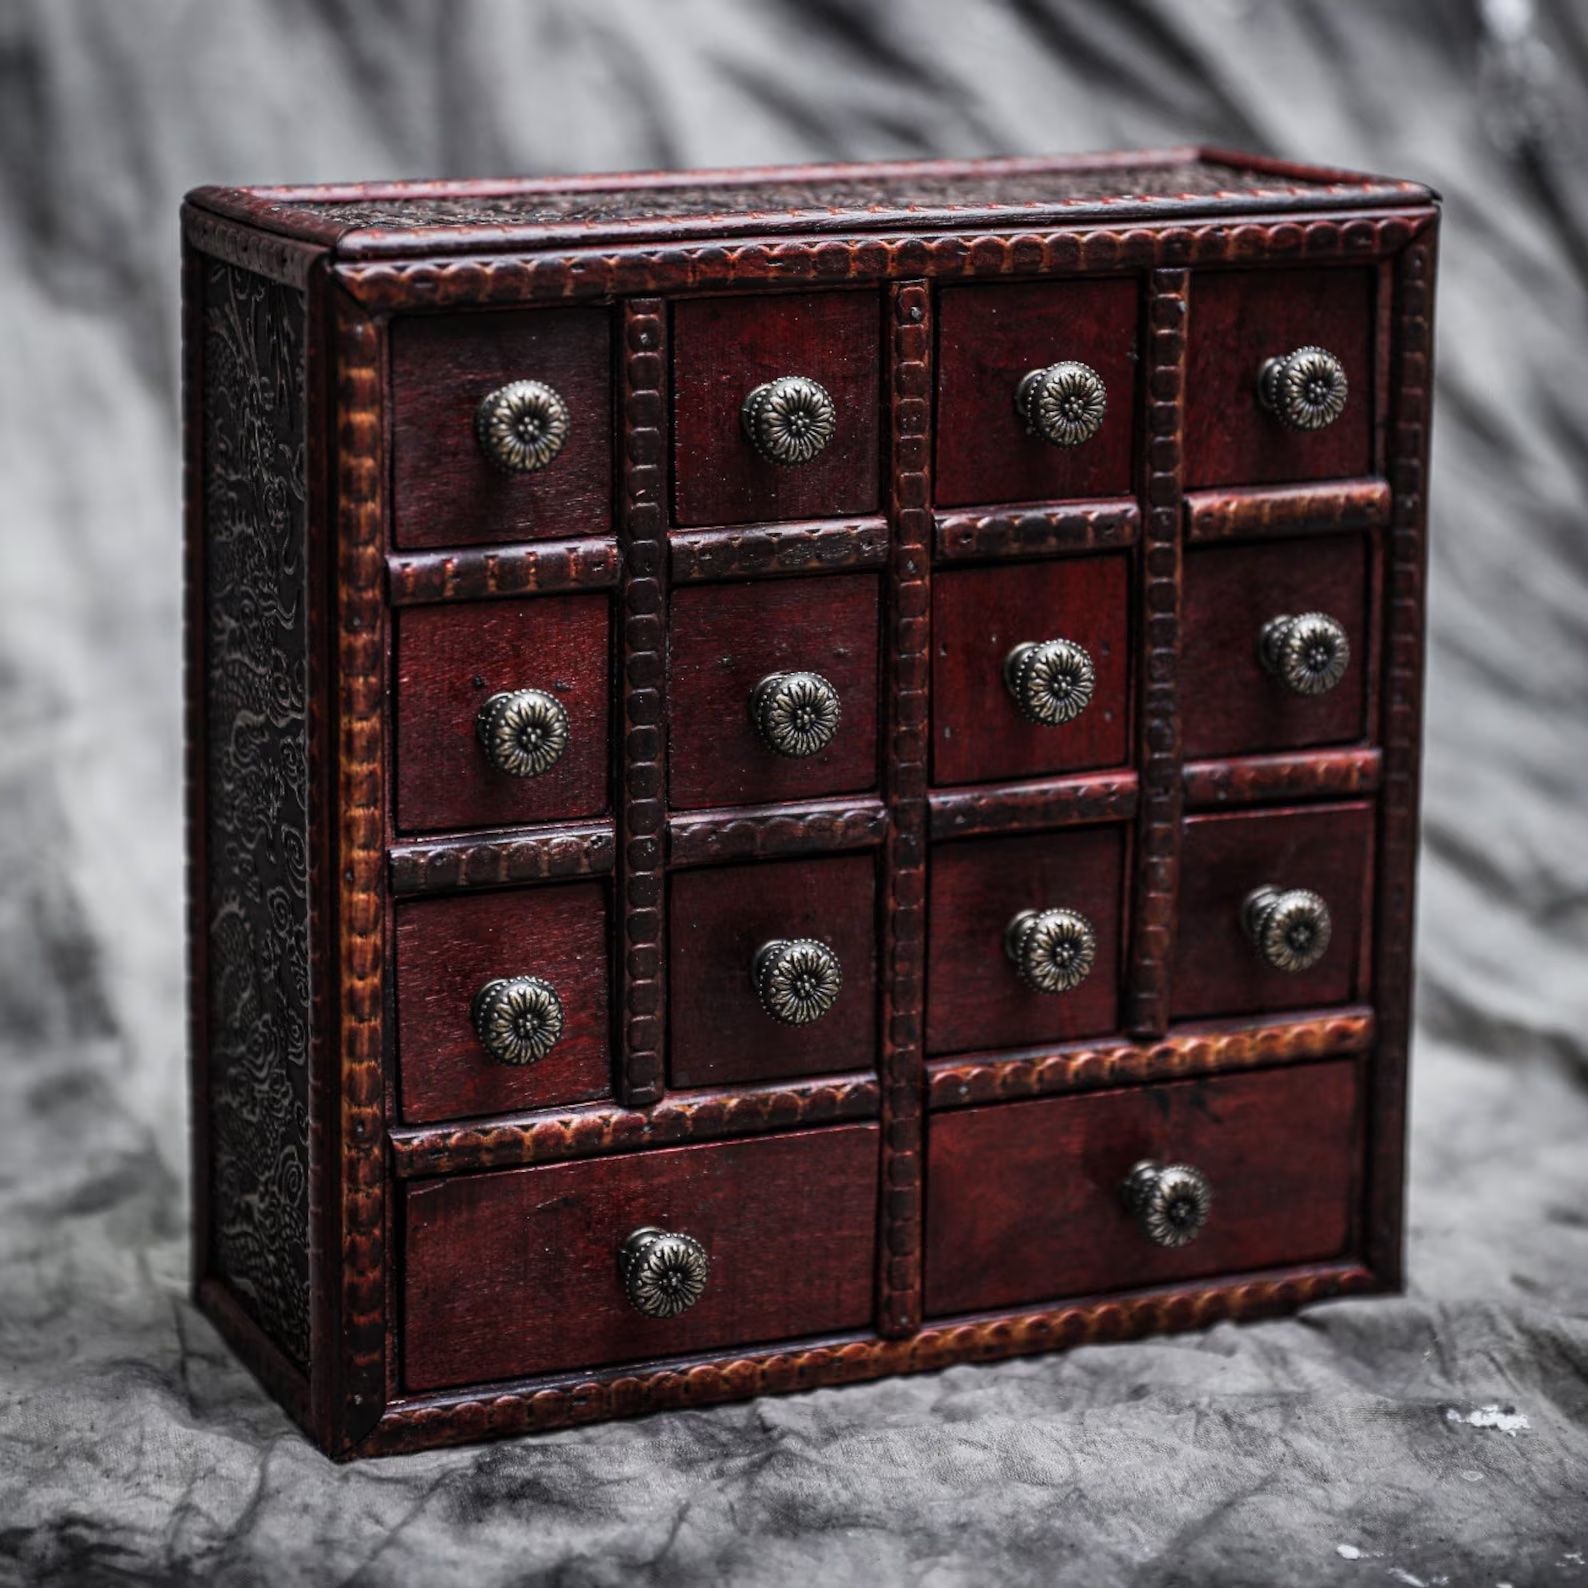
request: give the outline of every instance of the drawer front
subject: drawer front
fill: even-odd
[[[935,496],[941,507],[1061,500],[1130,494],[1139,309],[1134,279],[952,287],[941,291]],[[1066,361],[1082,364],[1102,380],[1102,424],[1084,439],[1058,444],[1033,431],[1016,403],[1022,377]]]
[[[674,372],[675,518],[684,527],[824,517],[877,511],[880,500],[880,412],[881,300],[874,291],[832,291],[820,293],[706,298],[677,303],[673,310]],[[803,376],[818,383],[831,401],[832,437],[814,457],[799,463],[779,463],[759,454],[746,433],[741,409],[753,390],[787,376]]]
[[[865,1325],[872,1309],[878,1131],[874,1124],[456,1177],[411,1187],[405,1196],[404,1383],[418,1391],[527,1375],[833,1333]],[[648,1227],[689,1236],[702,1247],[710,1269],[695,1305],[671,1317],[649,1317],[633,1306],[619,1272],[619,1250],[632,1231]]]
[[[1313,1008],[1367,996],[1365,962],[1371,913],[1372,809],[1364,803],[1307,809],[1190,817],[1185,824],[1171,1012],[1175,1018]],[[1246,900],[1263,888],[1282,896],[1309,892],[1323,899],[1330,925],[1327,946],[1313,963],[1283,969],[1263,958],[1249,928]]]
[[[1187,488],[1358,476],[1373,473],[1373,274],[1365,268],[1200,273],[1193,281],[1190,301],[1185,430],[1185,481]],[[1346,402],[1338,416],[1318,429],[1297,429],[1286,423],[1259,400],[1259,377],[1265,362],[1307,347],[1321,347],[1336,359],[1346,378]]]
[[[1365,736],[1370,665],[1368,610],[1370,541],[1360,536],[1333,536],[1320,539],[1192,550],[1186,557],[1182,689],[1185,754],[1189,757],[1213,757],[1353,741]],[[1277,637],[1279,620],[1316,615],[1326,621],[1311,628],[1321,645],[1310,668],[1303,633],[1296,633],[1290,653],[1274,642],[1264,654],[1264,630]]]
[[[1352,1237],[1358,1157],[1358,1078],[1353,1061],[1337,1062],[936,1114],[930,1119],[925,1247],[926,1312],[940,1316],[1144,1287],[1213,1274],[1256,1270],[1337,1257]],[[1199,1235],[1180,1247],[1157,1244],[1127,1207],[1121,1189],[1134,1165],[1143,1162],[1189,1166],[1204,1176],[1212,1197]]]
[[[812,860],[780,861],[681,872],[670,879],[670,1080],[677,1087],[723,1086],[795,1076],[871,1070],[877,1062],[876,862],[871,855],[849,855]],[[757,957],[768,944],[814,943],[811,960],[769,954],[762,962],[763,973],[784,964],[788,975],[810,977],[807,1001],[795,1007],[786,1003],[783,977],[765,985],[757,976]]]
[[[875,575],[842,575],[728,586],[686,587],[673,596],[669,672],[669,791],[675,809],[776,802],[872,790],[878,783],[877,711],[880,583]],[[793,673],[815,674],[814,680],[785,680],[784,690],[762,681]]]
[[[1117,1025],[1121,901],[1125,867],[1125,833],[1121,827],[1101,827],[1026,837],[970,840],[935,846],[930,858],[926,1050],[935,1055],[1055,1042],[1108,1033]],[[1075,913],[1090,930],[1090,967],[1080,982],[1064,990],[1038,990],[1010,955],[1009,926],[1024,911]]]
[[[937,573],[933,581],[933,696],[932,777],[941,786],[1117,766],[1128,760],[1128,557],[1112,555]],[[1054,712],[1042,694],[1046,677],[1039,669],[1023,678],[1006,673],[1006,659],[1015,647],[1059,640],[1083,650],[1091,695],[1073,716],[1068,706]],[[1064,680],[1074,656],[1054,659]],[[1033,711],[1069,720],[1033,720]]]
[[[610,1095],[608,909],[605,884],[581,882],[474,895],[402,901],[396,907],[396,966],[400,1112],[406,1123],[421,1123],[587,1101]],[[555,996],[560,1031],[544,1056],[527,1060],[522,1048],[494,1055],[473,1023],[476,996],[488,983],[525,979],[546,983]],[[544,1004],[531,1002],[528,1017],[544,1019]],[[530,999],[544,999],[540,989],[527,989]]]
[[[395,539],[402,548],[453,546],[602,534],[610,529],[612,400],[609,316],[604,308],[557,309],[398,318],[391,335]],[[506,385],[529,380],[550,388],[565,409],[566,437],[549,461],[527,472],[494,462],[476,431],[481,403]]]
[[[601,815],[607,809],[609,780],[609,600],[602,594],[410,608],[396,615],[396,798],[398,827],[407,832],[536,822]],[[542,771],[504,770],[492,761],[479,731],[480,710],[495,697],[520,692],[549,696],[564,713],[565,749]]]

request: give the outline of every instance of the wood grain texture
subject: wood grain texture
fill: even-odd
[[[1136,813],[1138,802],[1138,778],[1132,770],[1106,773],[1091,773],[990,787],[933,791],[929,797],[931,835],[934,839],[1000,834],[1128,819]]]
[[[1375,748],[1346,749],[1261,755],[1236,759],[1187,762],[1182,773],[1187,807],[1201,809],[1310,798],[1337,799],[1376,793],[1381,783],[1381,752]]]
[[[965,1313],[1240,1271],[1349,1256],[1356,1201],[1358,1071],[1354,1061],[1333,1062],[952,1112],[934,1117],[930,1135],[926,1241],[927,1315]],[[1157,1246],[1138,1230],[1119,1189],[1135,1162],[1189,1163],[1208,1177],[1214,1198],[1208,1222],[1197,1239],[1179,1249]]]
[[[501,1379],[574,1366],[587,1367],[852,1328],[867,1322],[872,1302],[878,1129],[867,1123],[807,1132],[451,1178],[410,1187],[405,1196],[404,1382],[411,1390]],[[690,1234],[705,1247],[712,1267],[705,1292],[695,1306],[671,1319],[647,1319],[628,1304],[616,1258],[624,1238],[644,1225]]]
[[[616,538],[603,537],[569,541],[552,541],[479,550],[398,554],[388,558],[388,597],[393,607],[564,591],[605,589],[617,584],[621,561]]]
[[[1131,490],[1138,324],[1138,285],[1132,278],[1048,281],[954,287],[940,294],[935,475],[935,500],[945,508],[975,503],[1049,501],[1125,495]],[[1031,433],[1014,405],[1015,392],[1024,374],[1063,359],[1089,365],[1108,389],[1105,416],[1098,434],[1076,447],[1058,447]]]
[[[870,791],[878,787],[878,695],[880,578],[862,573],[680,589],[673,594],[669,630],[668,703],[669,725],[669,796],[675,810],[780,802]],[[838,691],[842,718],[832,742],[816,754],[795,758],[778,755],[764,742],[749,712],[749,700],[760,679],[784,671],[815,671]]]
[[[446,892],[607,874],[615,866],[617,843],[611,824],[569,825],[536,833],[411,841],[394,844],[389,851],[389,887],[395,896]]]
[[[874,1069],[877,1062],[877,881],[875,856],[858,854],[682,871],[669,883],[669,1078],[674,1087],[719,1086],[794,1076]],[[799,938],[812,938],[832,948],[841,965],[842,987],[835,1005],[820,1019],[800,1027],[781,1024],[761,1007],[751,978],[752,961],[764,942]]]
[[[690,299],[673,305],[675,520],[683,528],[876,513],[880,497],[880,399],[881,309],[877,292],[864,290]],[[743,432],[740,411],[744,398],[759,384],[793,373],[817,380],[827,391],[837,409],[834,436],[818,457],[789,468],[760,459]]]
[[[948,514],[937,517],[934,545],[938,562],[1028,558],[1124,549],[1134,544],[1139,536],[1140,510],[1133,498],[1118,498],[1046,508],[1007,507],[980,514]]]
[[[932,777],[935,785],[968,784],[1125,765],[1130,758],[1129,561],[1123,554],[1011,566],[939,570],[933,580],[932,721]],[[1083,646],[1096,671],[1093,698],[1075,719],[1057,727],[1032,722],[1021,713],[1003,678],[1004,659],[1014,645],[1062,638]]]
[[[669,537],[671,576],[674,584],[716,581],[758,576],[779,576],[885,567],[888,553],[887,519],[866,517],[849,522],[820,520],[806,522],[676,531]]]
[[[512,310],[489,315],[399,317],[392,327],[392,405],[395,541],[402,548],[455,546],[605,534],[611,525],[611,394],[610,316],[604,308]],[[476,442],[474,427],[477,405],[493,389],[517,379],[535,379],[554,387],[570,409],[569,434],[560,452],[544,469],[530,473],[504,472],[489,461]]]
[[[878,800],[832,800],[760,811],[724,810],[672,815],[667,824],[669,862],[676,867],[700,866],[738,860],[767,859],[881,846],[888,832],[887,808]]]
[[[1387,480],[1371,478],[1286,486],[1240,487],[1193,491],[1186,494],[1186,538],[1191,543],[1380,528],[1390,522],[1391,494]]]

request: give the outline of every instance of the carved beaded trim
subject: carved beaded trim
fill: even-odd
[[[516,1066],[532,1064],[545,1057],[559,1041],[564,1028],[564,1010],[560,999],[552,985],[537,976],[496,979],[479,988],[471,1006],[471,1019],[482,1046],[495,1062]]]
[[[763,742],[776,754],[793,759],[815,755],[832,744],[841,722],[841,699],[835,686],[820,674],[806,671],[778,672],[762,679],[752,691],[749,703],[751,717]]]
[[[475,425],[478,442],[487,458],[500,469],[514,474],[542,470],[556,458],[568,438],[572,422],[567,404],[555,389],[539,380],[523,379],[508,383],[487,394],[476,411]]]
[[[555,697],[542,690],[529,689],[493,694],[480,709],[476,721],[477,735],[491,765],[508,776],[525,778],[539,776],[555,765],[569,746],[570,726],[566,710]]]
[[[836,954],[826,945],[812,939],[772,940],[758,949],[751,969],[758,998],[765,1012],[786,1025],[806,1025],[828,1014],[838,999],[843,984],[842,967]]]

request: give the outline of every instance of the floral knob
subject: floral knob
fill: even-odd
[[[1341,623],[1323,613],[1312,612],[1295,615],[1280,615],[1268,621],[1259,634],[1259,658],[1263,666],[1286,690],[1301,696],[1318,696],[1329,692],[1339,684],[1349,666],[1351,651],[1347,634]]]
[[[543,690],[528,689],[495,693],[482,706],[476,717],[477,736],[490,764],[508,776],[527,778],[545,774],[561,757],[569,744],[570,728],[567,711],[556,698]]]
[[[1031,721],[1046,726],[1060,726],[1075,719],[1091,701],[1095,687],[1095,668],[1089,653],[1081,644],[1063,638],[1018,644],[1006,655],[1003,666],[1005,684],[1021,714]]]
[[[1285,426],[1302,432],[1323,429],[1340,417],[1348,401],[1349,383],[1341,360],[1323,347],[1304,346],[1282,356],[1266,359],[1259,372],[1257,387],[1260,404]]]
[[[828,679],[813,671],[776,672],[763,678],[750,693],[749,704],[750,716],[762,740],[776,754],[791,758],[804,758],[818,753],[831,744],[841,723],[841,702],[837,689]]]
[[[1023,982],[1032,990],[1044,994],[1061,994],[1072,990],[1084,981],[1094,966],[1097,949],[1096,933],[1090,922],[1079,913],[1068,909],[1025,910],[1015,914],[1004,931],[1005,952]]]
[[[1088,365],[1074,361],[1063,361],[1025,373],[1015,391],[1015,405],[1029,432],[1059,447],[1079,446],[1097,434],[1105,419],[1108,392],[1102,378]]]
[[[1243,902],[1242,925],[1262,962],[1274,970],[1299,973],[1315,965],[1329,949],[1332,933],[1331,915],[1325,900],[1315,892],[1297,888],[1283,890],[1268,885],[1252,891]]]
[[[508,473],[529,473],[545,468],[556,458],[568,438],[571,421],[567,403],[554,388],[538,380],[520,379],[498,387],[484,397],[476,410],[475,427],[477,441],[489,462]]]
[[[745,435],[756,452],[767,462],[787,466],[803,465],[818,456],[832,440],[836,424],[836,408],[830,395],[818,381],[802,375],[787,375],[755,387],[742,402],[741,417]]]
[[[532,1064],[545,1057],[557,1043],[564,1029],[563,1003],[552,986],[537,976],[492,979],[480,988],[472,1001],[471,1020],[478,1037],[487,1054],[498,1063],[517,1066]]]
[[[686,1234],[672,1233],[648,1226],[634,1230],[622,1243],[618,1256],[619,1272],[628,1301],[640,1314],[661,1320],[674,1317],[696,1304],[704,1293],[710,1274],[709,1258],[701,1242]]]
[[[1163,1164],[1144,1159],[1133,1166],[1121,1187],[1122,1200],[1146,1236],[1158,1245],[1175,1249],[1186,1245],[1196,1238],[1206,1224],[1212,1205],[1212,1187],[1203,1173],[1186,1164]]]
[[[826,945],[813,939],[770,940],[757,950],[752,963],[752,978],[761,1007],[773,1018],[787,1025],[805,1025],[820,1019],[832,1009],[843,987],[842,967],[836,954]]]

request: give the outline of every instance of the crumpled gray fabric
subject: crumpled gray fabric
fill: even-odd
[[[1588,402],[1588,16],[1576,0],[812,0],[319,1],[10,0],[0,10],[0,1499],[0,1580],[45,1583],[657,1583],[1588,1584],[1588,852],[1583,785],[1588,766]],[[176,202],[191,184],[1086,148],[1210,139],[1425,179],[1445,192],[1419,1036],[1415,1057],[1408,1295],[1321,1305],[1300,1318],[337,1469],[307,1446],[188,1304],[180,891]]]

